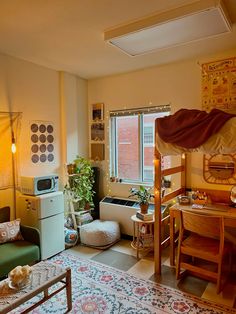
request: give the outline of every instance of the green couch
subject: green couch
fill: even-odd
[[[40,239],[39,232],[37,229],[27,226],[21,225],[21,233],[24,239],[19,241],[11,242],[0,244],[0,279],[8,274],[10,270],[19,265],[32,264],[40,260]],[[0,223],[10,221],[10,207],[4,207],[0,209]]]

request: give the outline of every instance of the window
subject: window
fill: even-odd
[[[170,110],[170,106],[168,104],[167,106],[155,107],[125,111],[110,112],[111,122],[110,154],[111,166],[111,175],[119,178],[126,182],[149,183],[153,184],[154,178],[154,166],[153,162],[154,158],[155,124],[155,119],[169,114]]]
[[[154,142],[154,125],[151,123],[147,123],[145,124],[144,124],[143,128],[144,142],[144,146],[152,146]]]

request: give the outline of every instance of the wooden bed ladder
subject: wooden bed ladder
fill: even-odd
[[[155,168],[155,186],[154,190],[155,198],[155,212],[154,235],[154,253],[155,273],[161,275],[161,252],[163,244],[168,240],[162,242],[161,237],[161,226],[162,222],[161,205],[162,204],[172,199],[181,194],[185,194],[186,182],[186,154],[181,155],[181,165],[179,166],[167,169],[161,170],[161,155],[155,147],[155,160],[154,164]],[[161,198],[161,191],[162,187],[161,183],[163,178],[161,177],[171,175],[177,173],[181,173],[181,187],[168,194]]]

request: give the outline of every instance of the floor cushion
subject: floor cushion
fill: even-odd
[[[111,246],[115,243],[120,240],[120,228],[118,222],[114,221],[95,220],[90,223],[80,226],[80,239],[82,244],[102,249],[105,249]]]

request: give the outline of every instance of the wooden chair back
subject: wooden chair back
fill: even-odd
[[[222,217],[215,216],[201,215],[203,214],[190,213],[192,212],[182,210],[181,213],[182,217],[181,221],[183,229],[206,237],[213,238],[222,238],[224,231],[224,222]]]

